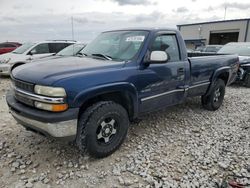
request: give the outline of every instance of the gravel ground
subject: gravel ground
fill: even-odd
[[[80,155],[74,146],[43,137],[27,131],[15,122],[9,113],[5,100],[5,94],[11,84],[8,78],[0,78],[0,104],[1,108],[0,125],[0,187],[129,187],[199,187],[216,187],[216,183],[220,183],[225,176],[232,174],[250,177],[250,163],[250,89],[238,86],[228,86],[223,106],[217,112],[212,112],[202,109],[199,98],[189,99],[183,104],[158,112],[150,114],[137,124],[132,124],[127,138],[121,148],[112,155],[103,159],[93,159],[88,154]],[[250,182],[246,179],[241,179],[243,183]]]

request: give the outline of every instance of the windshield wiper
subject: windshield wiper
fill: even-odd
[[[92,56],[96,56],[105,58],[107,60],[112,60],[112,57],[111,57],[107,55],[101,54],[91,54]]]
[[[75,56],[89,56],[87,54],[82,52],[79,52],[74,55]]]

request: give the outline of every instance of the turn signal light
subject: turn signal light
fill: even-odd
[[[53,104],[52,107],[52,111],[57,112],[64,111],[68,109],[68,105],[66,104]]]
[[[49,111],[58,112],[64,111],[68,109],[68,104],[51,104],[39,102],[35,101],[35,107],[37,107],[37,108]]]

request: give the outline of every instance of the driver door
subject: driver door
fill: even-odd
[[[139,96],[141,100],[140,111],[143,112],[151,111],[173,105],[179,103],[183,101],[185,92],[183,88],[185,85],[186,76],[189,65],[187,61],[182,61],[181,59],[179,47],[177,40],[176,35],[172,33],[162,33],[156,35],[149,49],[150,52],[155,51],[165,51],[168,55],[169,59],[166,63],[156,64],[150,64],[146,69],[142,70],[139,80],[141,87]]]

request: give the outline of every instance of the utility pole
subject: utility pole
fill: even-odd
[[[227,6],[225,3],[225,8],[224,17],[224,21],[226,18]]]
[[[74,29],[73,16],[71,16],[71,20],[72,34],[72,40],[74,40]]]

